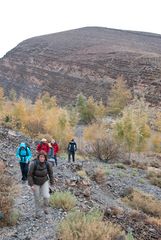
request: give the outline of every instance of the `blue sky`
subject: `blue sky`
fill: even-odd
[[[66,30],[89,26],[96,26],[120,29],[133,30],[157,33],[161,34],[161,26],[160,28],[161,16],[160,10],[161,8],[161,0],[93,0],[0,0],[0,29],[1,33],[0,40],[0,57],[17,45],[20,42],[28,38],[45,34],[59,32]]]

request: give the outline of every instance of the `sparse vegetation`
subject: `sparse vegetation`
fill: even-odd
[[[131,156],[131,153],[135,151],[139,153],[144,150],[146,146],[147,140],[150,136],[150,128],[148,125],[148,117],[147,108],[143,100],[139,100],[134,103],[123,110],[123,115],[121,119],[117,121],[115,126],[114,129],[114,135],[116,140],[123,144],[124,148],[129,154],[129,160]]]
[[[89,126],[84,129],[84,138],[87,143],[88,147],[88,148],[85,149],[85,151],[88,156],[96,158],[102,161],[114,161],[119,156],[120,152],[120,148],[118,144],[116,144],[112,136],[107,130],[108,130],[106,125],[97,123],[95,123]]]
[[[50,205],[55,208],[62,208],[64,211],[68,211],[75,207],[76,205],[77,200],[76,200],[75,196],[74,196],[69,192],[60,192],[56,191],[55,193],[51,195],[50,200]]]
[[[50,97],[50,95],[46,93],[37,99],[36,99],[35,103],[31,103],[31,101],[20,98],[14,101],[6,101],[1,110],[1,122],[4,126],[19,130],[33,138],[37,138],[41,135],[50,134],[54,139],[58,139],[61,149],[66,148],[66,145],[73,135],[73,125],[71,125],[71,119],[68,111],[64,109],[57,106],[55,97]]]
[[[156,199],[150,195],[146,194],[142,192],[136,190],[127,196],[123,198],[123,201],[129,205],[131,207],[137,210],[138,209],[151,216],[158,217],[160,218],[161,216],[161,201],[160,201]]]
[[[153,185],[155,185],[161,188],[161,170],[160,169],[152,168],[152,167],[148,169],[148,172],[147,177]]]
[[[152,148],[151,146],[152,151],[156,152],[157,153],[161,153],[161,136],[160,138],[161,134],[161,133],[157,132],[154,134],[153,135],[151,139]]]
[[[113,86],[111,90],[110,95],[108,101],[108,112],[116,115],[120,113],[129,102],[132,98],[130,90],[129,91],[127,86],[122,76],[117,79],[116,78],[116,82]]]
[[[84,178],[88,178],[88,177],[85,170],[79,170],[81,171],[77,171],[77,173],[80,177]]]
[[[103,167],[99,167],[94,170],[94,175],[93,173],[92,179],[98,183],[99,184],[104,182],[106,178],[106,174],[107,176],[105,169]]]
[[[83,94],[79,94],[77,97],[76,107],[78,111],[80,120],[84,123],[87,124],[91,123],[91,122],[103,117],[106,113],[106,109],[105,107],[101,101],[99,102],[94,101],[93,97],[89,97],[88,100]]]
[[[1,221],[0,222],[0,226],[7,225],[11,225],[16,224],[17,219],[13,213],[13,209],[14,199],[18,192],[18,188],[13,179],[10,178],[5,172],[5,168],[1,162],[0,167],[0,210],[3,214],[4,215],[4,219]]]
[[[113,240],[117,238],[117,237],[126,236],[123,232],[120,227],[113,224],[112,223],[104,222],[102,220],[103,215],[98,211],[93,211],[86,214],[82,212],[78,212],[71,213],[64,219],[60,225],[59,232],[59,239],[62,240],[98,240],[96,239],[103,240]]]

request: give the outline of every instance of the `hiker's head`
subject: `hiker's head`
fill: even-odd
[[[41,140],[42,143],[47,143],[47,139],[43,138]]]
[[[53,138],[51,142],[53,145],[55,142],[55,140]]]
[[[42,150],[42,151],[39,152],[38,157],[37,157],[40,162],[44,162],[47,161],[47,153],[46,152]]]
[[[72,142],[74,142],[74,139],[71,139]]]
[[[26,148],[26,144],[23,142],[21,143],[20,144],[21,149],[22,148]]]

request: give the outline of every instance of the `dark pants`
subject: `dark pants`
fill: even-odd
[[[71,161],[71,157],[72,155],[72,160],[74,163],[75,161],[75,152],[70,152],[69,150],[68,155],[68,162],[70,162]]]
[[[23,181],[27,180],[28,169],[28,165],[30,164],[26,163],[20,162],[20,167],[22,175],[22,179]]]

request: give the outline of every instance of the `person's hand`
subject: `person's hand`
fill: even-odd
[[[31,190],[34,192],[35,191],[35,187],[33,186],[31,186]]]

